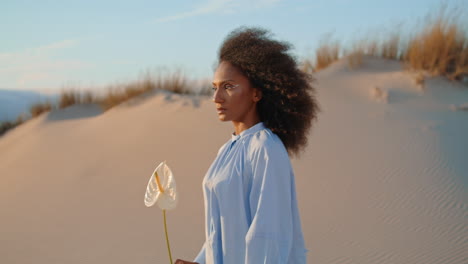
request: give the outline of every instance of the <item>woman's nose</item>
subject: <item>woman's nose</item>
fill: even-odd
[[[212,97],[212,101],[216,103],[220,103],[224,102],[224,98],[223,97],[222,92],[219,91],[222,89],[217,88],[219,89],[216,89]]]

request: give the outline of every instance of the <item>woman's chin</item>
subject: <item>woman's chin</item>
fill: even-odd
[[[222,121],[230,121],[225,117],[227,116],[223,114],[219,114],[218,117],[219,120]]]

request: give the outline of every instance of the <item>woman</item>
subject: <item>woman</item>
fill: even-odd
[[[206,240],[200,252],[194,261],[201,264],[239,264],[244,263],[255,264],[262,263],[301,264],[306,263],[306,251],[297,204],[294,175],[288,155],[298,154],[306,145],[308,132],[318,111],[310,76],[299,70],[296,61],[288,52],[290,48],[289,44],[271,39],[267,31],[256,28],[241,28],[232,32],[225,40],[219,52],[219,62],[213,80],[213,101],[216,106],[218,117],[221,121],[231,121],[235,131],[228,142],[221,147],[216,158],[204,178],[203,187],[205,206],[205,230]],[[195,263],[177,259],[176,263]]]

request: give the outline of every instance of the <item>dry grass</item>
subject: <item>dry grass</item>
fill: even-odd
[[[362,49],[362,53],[367,55],[376,56],[380,56],[380,47],[377,41],[375,40],[369,40],[366,42],[364,42],[362,46],[365,47]]]
[[[358,50],[352,53],[347,56],[348,67],[351,69],[354,69],[359,67],[362,65],[363,61],[364,52]]]
[[[399,60],[403,57],[401,57],[402,48],[400,44],[400,33],[392,33],[386,40],[381,43],[380,52],[382,58],[389,59]]]
[[[425,70],[434,75],[441,75],[453,79],[461,80],[464,75],[468,74],[468,34],[462,30],[461,24],[454,18],[449,17],[447,13],[442,12],[433,22],[429,23],[423,31],[415,37],[410,40],[407,51],[405,55],[405,61],[407,61],[411,68],[418,70]]]
[[[120,86],[109,87],[106,94],[102,97],[97,99],[97,103],[101,105],[104,110],[107,110],[122,103],[138,96],[148,91],[142,86],[138,86],[137,83],[130,83],[128,84],[124,84]]]
[[[314,66],[314,71],[318,71],[327,67],[332,63],[336,61],[340,58],[340,45],[337,41],[332,43],[328,41],[323,41],[322,43],[316,51],[315,56],[316,54],[316,58]]]
[[[348,57],[348,64],[350,68],[354,68],[360,65],[360,58],[364,55],[370,55],[388,59],[401,60],[407,63],[409,69],[414,70],[423,70],[428,72],[433,75],[441,75],[453,80],[461,80],[468,75],[468,33],[464,24],[460,21],[458,13],[455,11],[447,12],[445,8],[441,8],[441,11],[435,16],[435,19],[429,19],[426,25],[419,30],[414,30],[408,38],[402,38],[402,34],[398,31],[388,34],[380,41],[370,38],[358,41],[355,41],[350,52],[340,50],[341,45],[337,42],[332,43],[328,42],[323,42],[316,51],[316,60],[313,66],[316,71],[324,68],[340,58],[341,53]]]
[[[30,109],[30,113],[32,118],[36,117],[40,115],[45,112],[48,112],[52,110],[52,104],[49,102],[45,102],[47,103],[37,103],[31,106]]]
[[[164,90],[179,94],[194,94],[193,90],[189,88],[187,79],[181,70],[176,70],[161,76],[160,72],[154,76],[148,72],[139,80],[108,87],[107,93],[102,97],[95,100],[98,103],[106,110],[107,110],[126,101],[139,96],[150,91],[159,90]]]
[[[355,41],[352,46],[351,50],[343,52],[343,53],[346,58],[348,65],[348,69],[354,69],[360,67],[363,63],[363,57],[366,55],[376,56],[380,56],[380,47],[376,40],[370,41],[372,40],[368,39],[363,39]]]
[[[0,136],[7,132],[9,130],[17,126],[19,124],[15,124],[14,122],[7,121],[5,122],[1,122],[0,125]]]
[[[309,73],[313,73],[314,71],[314,66],[312,62],[313,61],[309,59],[305,59],[300,63],[300,67],[303,72]]]
[[[84,92],[81,98],[81,102],[85,104],[92,103],[94,103],[96,101],[96,97],[91,91],[88,91]]]
[[[178,70],[170,74],[165,78],[160,79],[162,84],[163,85],[159,88],[165,90],[170,91],[177,94],[190,94],[191,89],[189,87],[187,82],[187,78],[185,76],[182,71]]]
[[[21,114],[20,117],[19,115],[15,121],[12,121],[0,122],[0,136],[1,136],[7,132],[7,131],[12,129],[18,126],[24,122],[24,118]]]
[[[62,90],[60,96],[58,104],[58,108],[61,109],[77,104],[81,103],[81,96],[80,92],[76,91],[72,89],[73,90]]]
[[[357,68],[361,66],[363,62],[363,57],[366,53],[366,50],[364,45],[362,41],[361,42],[357,42],[353,47],[351,51],[349,51],[345,52],[345,54],[349,69],[353,69]]]

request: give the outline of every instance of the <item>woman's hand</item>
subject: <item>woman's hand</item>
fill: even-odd
[[[183,260],[177,259],[175,262],[175,264],[200,264],[196,262],[191,262]]]

